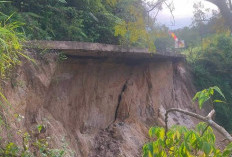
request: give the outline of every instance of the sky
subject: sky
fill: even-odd
[[[207,2],[203,0],[173,0],[175,9],[173,13],[173,14],[175,18],[175,25],[172,25],[173,21],[172,17],[168,8],[166,7],[159,13],[157,17],[157,21],[161,24],[165,24],[167,26],[171,29],[176,29],[181,28],[185,26],[189,26],[192,22],[193,14],[193,4],[200,1],[203,2],[204,6],[207,8],[213,9],[217,9],[217,7],[211,3]],[[148,1],[158,1],[156,0],[145,0]]]

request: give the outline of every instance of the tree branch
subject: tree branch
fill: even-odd
[[[229,1],[229,7],[231,11],[232,9],[232,1],[231,0],[227,0]]]
[[[231,33],[232,31],[232,15],[230,5],[229,7],[226,0],[204,0],[210,2],[216,5],[219,9],[221,14],[225,20],[225,21],[227,25],[230,29]],[[228,1],[231,2],[231,1],[232,0]]]
[[[169,10],[172,16],[173,20],[173,25],[175,25],[175,18],[173,14],[173,10],[170,5],[167,4],[165,0],[164,2],[165,4]]]
[[[152,11],[157,7],[161,5],[162,3],[166,1],[167,0],[159,0],[151,9],[147,11],[148,13]]]
[[[167,134],[168,128],[168,114],[172,112],[179,112],[184,114],[195,118],[207,123],[207,124],[215,129],[220,133],[230,142],[232,142],[232,136],[222,127],[216,123],[212,120],[212,116],[215,114],[215,110],[213,110],[205,117],[202,116],[198,114],[184,110],[176,108],[171,108],[166,111],[165,118],[165,139]]]
[[[215,114],[215,110],[213,109],[207,116],[208,119],[212,119],[213,115]]]

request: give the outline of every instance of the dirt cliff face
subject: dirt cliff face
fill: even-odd
[[[100,156],[112,157],[121,156],[130,157],[141,156],[142,148],[143,144],[148,140],[147,136],[149,127],[156,125],[162,126],[164,122],[164,113],[167,108],[177,107],[191,111],[198,112],[195,106],[191,103],[191,99],[194,93],[189,77],[184,65],[181,61],[175,61],[170,59],[159,61],[120,59],[86,58],[72,57],[62,62],[58,62],[56,55],[51,54],[43,58],[35,57],[37,61],[37,66],[25,61],[17,71],[15,75],[5,86],[5,94],[10,102],[14,107],[14,112],[19,113],[25,117],[21,125],[29,131],[33,129],[36,125],[43,123],[46,127],[45,133],[53,137],[53,146],[61,146],[64,141],[69,144],[70,148],[74,151],[76,156],[88,156],[93,157]],[[170,118],[169,125],[176,124],[180,124],[190,126],[194,124],[194,121],[188,117],[178,114],[173,114]]]

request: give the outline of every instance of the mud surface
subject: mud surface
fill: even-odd
[[[30,131],[35,126],[42,123],[46,125],[46,133],[53,137],[54,146],[61,146],[65,138],[65,141],[75,153],[75,156],[106,157],[115,157],[119,156],[132,157],[141,156],[142,148],[143,144],[148,140],[147,136],[149,127],[156,125],[162,126],[164,122],[164,113],[167,108],[176,107],[195,112],[199,112],[196,105],[191,103],[191,99],[194,94],[194,89],[188,74],[183,63],[170,60],[154,61],[122,60],[81,58],[75,57],[59,63],[56,56],[51,54],[43,58],[35,56],[38,65],[34,65],[25,61],[17,71],[14,77],[5,85],[5,94],[14,107],[14,112],[19,113],[25,117],[21,125]],[[176,124],[186,125],[190,127],[194,125],[194,120],[186,116],[179,114],[174,114],[170,116],[169,125]]]

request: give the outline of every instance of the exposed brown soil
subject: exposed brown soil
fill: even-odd
[[[51,54],[42,59],[35,55],[38,66],[34,65],[25,61],[17,70],[16,74],[5,86],[5,94],[10,102],[14,107],[14,112],[19,113],[25,117],[21,126],[30,131],[37,125],[42,123],[46,125],[45,133],[53,137],[53,146],[61,146],[64,141],[68,143],[71,149],[75,151],[75,156],[92,157],[115,157],[119,156],[132,157],[141,156],[142,148],[143,144],[148,140],[147,136],[149,127],[156,125],[163,125],[164,113],[167,108],[176,107],[199,113],[196,105],[191,103],[191,99],[194,94],[194,90],[187,72],[183,63],[179,61],[166,60],[158,61],[147,61],[111,59],[71,58],[61,63],[57,61],[56,55]],[[172,114],[170,117],[169,125],[176,124],[186,125],[190,127],[195,124],[194,120],[184,115],[178,114]]]

